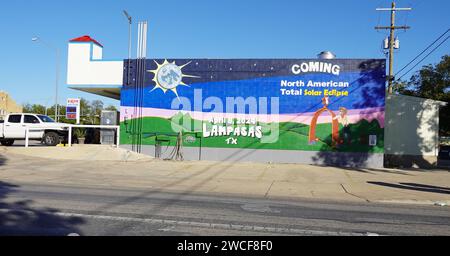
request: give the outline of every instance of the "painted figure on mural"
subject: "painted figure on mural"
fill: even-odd
[[[325,106],[323,107],[328,107],[329,103],[329,98],[330,97],[326,96],[322,98],[322,104]]]
[[[347,115],[348,110],[344,107],[340,107],[339,110],[339,115],[335,116],[333,119],[333,120],[337,120],[343,127],[343,140],[340,141],[341,144],[346,143],[350,144],[351,140],[350,135],[350,130],[349,123]]]
[[[328,96],[326,96],[321,99],[323,106],[323,107],[315,112],[313,118],[312,117],[309,133],[309,144],[312,145],[316,143],[316,142],[320,140],[316,135],[317,121],[318,123],[319,116],[323,114],[324,112],[328,112],[331,117],[331,121],[332,125],[331,133],[332,141],[330,146],[334,147],[335,146],[339,143],[340,139],[339,138],[339,121],[335,118],[336,116],[332,110],[328,109],[328,105],[330,105],[330,100]]]

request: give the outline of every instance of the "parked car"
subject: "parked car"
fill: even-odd
[[[29,128],[29,135],[28,133],[29,140],[38,140],[48,146],[55,146],[60,143],[67,140],[69,125],[62,123],[57,123],[51,118],[45,115],[23,113],[18,113],[16,114],[11,114],[7,115],[3,122],[0,122],[0,143],[5,146],[12,146],[15,140],[24,140],[26,137],[26,129]]]

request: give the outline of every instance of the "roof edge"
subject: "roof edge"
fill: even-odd
[[[103,48],[103,45],[99,43],[99,42],[92,38],[88,35],[86,35],[76,38],[70,40],[69,42],[90,42],[94,43]]]

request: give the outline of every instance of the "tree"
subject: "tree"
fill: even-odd
[[[30,113],[32,110],[32,105],[28,103],[24,103],[26,104],[23,104],[23,112],[26,113]]]
[[[45,106],[38,104],[30,104],[28,103],[23,106],[23,112],[26,113],[43,114],[45,114],[46,110]]]
[[[90,114],[90,110],[89,101],[85,100],[87,99],[81,98],[80,101],[80,112],[81,116],[88,115]]]
[[[116,107],[112,105],[109,105],[109,106],[104,109],[104,110],[113,111],[118,111]]]
[[[430,64],[425,66],[412,76],[409,81],[397,81],[395,84],[396,91],[402,94],[442,101],[449,103],[440,110],[440,135],[450,135],[450,61],[450,55],[444,55],[439,63],[434,65]]]
[[[100,115],[102,110],[103,110],[103,102],[100,100],[95,100],[91,102],[91,105],[92,113],[96,115]]]
[[[95,120],[95,118],[92,112],[92,107],[89,101],[83,98],[81,98],[80,101],[80,114],[81,124],[97,124]]]

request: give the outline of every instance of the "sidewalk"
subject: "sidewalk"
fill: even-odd
[[[280,199],[312,199],[365,202],[428,204],[443,203],[450,205],[450,172],[444,170],[438,171],[413,171],[386,169],[377,170],[361,169],[349,169],[293,164],[231,163],[219,162],[172,162],[153,159],[150,157],[113,149],[98,147],[78,149],[62,149],[53,148],[45,154],[30,150],[0,147],[0,158],[4,159],[0,167],[0,180],[6,182],[70,185],[80,185],[94,187],[115,187],[159,191],[174,191],[188,194],[193,193],[211,193],[227,195],[240,195],[263,198]],[[97,152],[94,158],[89,152]]]
[[[30,143],[30,148],[25,148],[20,141],[17,145],[10,147],[0,147],[0,154],[3,152],[26,156],[30,156],[44,158],[60,160],[75,160],[98,161],[96,160],[105,161],[128,161],[151,160],[153,157],[129,151],[125,149],[104,145],[83,145],[73,144],[71,147],[65,146],[48,147],[36,142]]]

